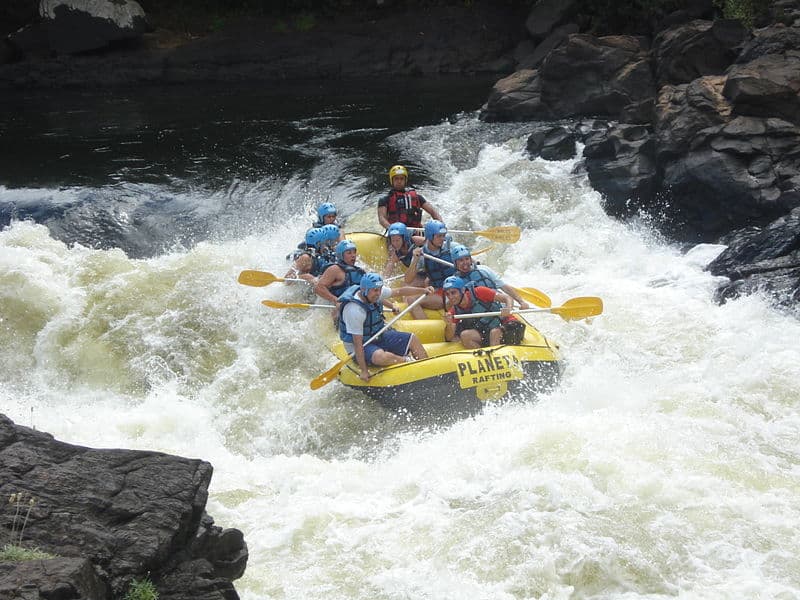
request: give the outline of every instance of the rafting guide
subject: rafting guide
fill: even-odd
[[[442,219],[437,209],[413,188],[407,187],[408,177],[408,169],[402,165],[394,165],[389,171],[389,177],[391,188],[387,195],[379,200],[377,211],[379,224],[386,229],[393,223],[398,222],[405,224],[408,228],[422,228],[422,210],[426,212],[434,219],[441,221]]]

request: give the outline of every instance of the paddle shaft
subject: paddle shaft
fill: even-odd
[[[488,312],[464,314],[459,314],[453,315],[453,318],[461,320],[464,319],[469,319],[487,317],[500,316],[502,313],[498,310],[493,312]],[[520,309],[512,310],[510,314],[530,313],[537,312],[551,312],[558,309],[560,307],[555,307],[553,308]]]

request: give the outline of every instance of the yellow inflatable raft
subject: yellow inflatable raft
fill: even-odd
[[[444,337],[445,324],[440,311],[427,311],[428,319],[414,320],[406,316],[394,325],[394,329],[415,333],[423,344],[430,358],[409,363],[371,369],[371,377],[367,383],[360,379],[357,366],[351,360],[339,373],[339,380],[345,385],[363,392],[393,410],[423,413],[473,414],[480,411],[485,403],[513,396],[525,399],[551,388],[557,383],[562,371],[561,357],[557,346],[548,340],[527,321],[525,337],[520,345],[504,345],[468,350],[458,342],[445,342]],[[351,233],[346,236],[356,244],[362,262],[379,272],[383,271],[387,258],[385,237],[374,233]],[[343,359],[348,355],[340,341],[333,345],[332,350],[338,358]]]

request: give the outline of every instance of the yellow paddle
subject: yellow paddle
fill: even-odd
[[[353,354],[349,354],[348,356],[341,360],[331,368],[314,379],[309,383],[312,390],[319,389],[334,379],[353,357]],[[366,346],[374,341],[397,321],[422,301],[427,296],[424,293],[410,304],[374,335],[365,342],[362,346]]]
[[[528,287],[520,288],[511,286],[525,301],[540,307],[547,308],[552,307],[552,300],[544,293],[534,288]]]
[[[587,318],[601,314],[603,310],[603,306],[602,299],[598,297],[577,297],[566,301],[562,306],[558,307],[531,309],[523,309],[510,311],[514,314],[540,312],[549,312],[558,315],[566,320],[575,320]],[[455,315],[454,318],[459,319],[467,319],[496,316],[501,316],[500,310],[493,312],[489,312]]]
[[[269,285],[274,282],[282,282],[289,281],[304,282],[308,283],[306,280],[298,278],[284,278],[278,277],[268,272],[253,270],[243,270],[238,277],[238,283],[245,285],[257,287],[263,287]]]

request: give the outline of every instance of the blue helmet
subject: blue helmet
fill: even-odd
[[[443,285],[443,290],[447,291],[449,289],[458,289],[463,292],[465,290],[466,282],[461,278],[455,275],[451,275],[444,280]]]
[[[338,240],[341,234],[340,228],[334,224],[328,224],[321,227],[320,228],[324,234],[326,241],[331,241]]]
[[[311,228],[306,232],[305,237],[305,242],[308,247],[317,247],[326,240],[325,234],[322,228]]]
[[[329,202],[325,202],[317,208],[317,213],[320,221],[323,221],[325,216],[332,214],[335,215],[337,214],[337,210],[334,204]]]
[[[453,244],[450,248],[450,254],[453,261],[466,257],[471,257],[471,253],[469,249],[465,246],[461,244]]]
[[[336,245],[335,252],[337,259],[343,260],[343,256],[346,251],[351,250],[357,250],[355,243],[350,240],[342,240]]]
[[[382,288],[384,284],[382,277],[377,273],[371,272],[363,275],[361,278],[359,283],[361,292],[365,294],[371,289]]]
[[[425,224],[424,229],[424,236],[426,240],[432,240],[435,234],[447,234],[447,228],[443,222],[436,220],[430,220]]]
[[[395,222],[388,227],[387,233],[387,237],[390,237],[394,235],[399,235],[403,237],[406,242],[410,242],[410,233],[407,227],[404,223],[400,222]]]

